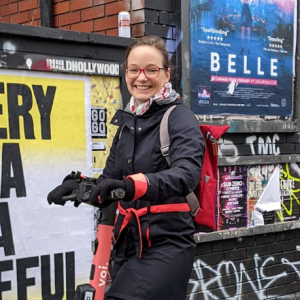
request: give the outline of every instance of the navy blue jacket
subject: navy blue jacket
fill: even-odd
[[[155,205],[168,204],[186,203],[185,196],[194,190],[200,179],[205,143],[197,121],[192,111],[179,100],[169,105],[160,105],[153,103],[145,114],[138,116],[120,110],[116,112],[111,122],[119,127],[113,142],[106,166],[99,180],[107,178],[121,179],[125,176],[140,173],[144,173],[148,180],[148,188],[146,194],[138,200],[128,202],[120,201],[122,208],[133,208],[137,210]],[[185,294],[188,281],[192,268],[195,243],[193,238],[194,228],[190,212],[172,212],[170,213],[148,213],[139,218],[142,237],[143,250],[141,259],[137,256],[140,245],[138,219],[132,217],[126,231],[119,232],[124,216],[119,215],[114,232],[117,239],[116,250],[116,259],[113,274],[113,284],[107,295],[132,300],[185,299]],[[159,128],[163,115],[170,105],[178,105],[170,114],[168,124],[170,139],[170,168],[160,151]],[[157,283],[157,269],[162,278]],[[172,263],[175,258],[176,264]]]

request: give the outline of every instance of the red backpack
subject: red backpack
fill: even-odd
[[[202,226],[206,226],[213,230],[216,230],[216,203],[217,187],[218,141],[221,135],[223,135],[231,126],[199,125],[202,133],[205,139],[206,146],[201,173],[201,177],[198,185],[194,191],[185,197],[191,209],[191,214],[192,214],[196,229],[198,229]],[[170,165],[169,150],[169,146],[170,140],[168,130],[168,119],[171,112],[177,105],[173,105],[165,112],[160,125],[160,135],[161,151]]]

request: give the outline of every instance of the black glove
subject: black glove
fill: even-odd
[[[66,201],[65,201],[61,199],[64,195],[65,196],[72,194],[74,190],[79,190],[79,183],[74,179],[70,179],[63,181],[63,183],[50,192],[47,197],[47,200],[50,205],[53,203],[59,205],[65,205]]]
[[[130,201],[134,198],[135,189],[133,180],[124,177],[123,180],[107,179],[105,179],[92,189],[90,194],[89,201],[92,205],[97,206],[101,203],[103,207],[107,206],[113,202],[114,201],[122,200],[125,201]],[[125,193],[125,194],[124,198],[120,199],[112,199],[111,196],[111,191],[118,189],[119,188],[124,189]],[[97,197],[100,196],[100,199]]]

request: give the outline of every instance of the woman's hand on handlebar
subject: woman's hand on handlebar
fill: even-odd
[[[135,190],[134,187],[134,182],[130,179],[124,178],[123,180],[107,179],[105,179],[99,183],[99,184],[92,188],[89,199],[89,202],[93,205],[97,206],[100,203],[103,207],[107,206],[113,202],[114,201],[122,200],[126,201],[130,201],[133,199]],[[119,189],[121,189],[125,191],[125,192],[122,198],[112,196],[112,191],[115,191]]]

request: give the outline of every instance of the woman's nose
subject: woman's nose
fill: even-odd
[[[137,79],[140,80],[147,80],[147,78],[145,74],[145,71],[144,70],[140,70],[140,73]]]

